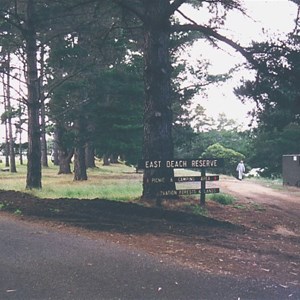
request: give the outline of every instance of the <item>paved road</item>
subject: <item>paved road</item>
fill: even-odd
[[[300,289],[291,290],[272,283],[239,280],[228,277],[219,277],[201,273],[180,267],[141,252],[135,251],[125,247],[102,240],[95,240],[72,233],[57,231],[55,229],[14,219],[0,214],[0,300],[13,299],[32,300],[55,299],[59,300],[70,299],[74,300],[81,299],[85,300],[102,299],[193,299],[242,299],[300,299]]]

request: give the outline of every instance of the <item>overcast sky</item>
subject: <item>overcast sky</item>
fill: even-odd
[[[284,36],[293,29],[295,25],[294,21],[297,14],[297,6],[289,0],[244,0],[248,15],[252,18],[248,18],[237,13],[232,13],[228,15],[226,26],[226,30],[221,33],[232,38],[244,46],[248,45],[252,40],[257,41],[263,41],[269,37]],[[233,87],[238,86],[240,81],[243,77],[249,78],[249,71],[240,71],[229,81],[221,86],[209,88],[207,101],[200,96],[195,97],[195,103],[199,103],[206,108],[207,115],[211,116],[215,118],[221,113],[225,113],[229,118],[233,118],[246,127],[250,120],[246,117],[249,110],[253,107],[252,102],[244,105],[237,99],[233,93]],[[225,73],[236,64],[244,62],[244,58],[229,47],[223,45],[224,51],[214,49],[206,43],[200,42],[191,49],[192,57],[196,57],[200,53],[211,61],[210,73]]]

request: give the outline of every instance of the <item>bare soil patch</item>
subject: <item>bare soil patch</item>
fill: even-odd
[[[102,238],[131,247],[143,250],[164,259],[170,259],[175,262],[213,274],[221,274],[246,278],[252,278],[275,282],[283,288],[291,287],[300,288],[300,189],[287,188],[280,191],[261,186],[248,180],[240,182],[231,178],[227,178],[217,183],[223,192],[233,194],[238,199],[233,205],[223,206],[209,200],[206,205],[207,217],[194,215],[187,211],[188,205],[197,203],[197,199],[172,200],[164,202],[162,208],[157,208],[144,204],[112,202],[99,199],[91,200],[65,199],[38,199],[26,194],[10,191],[0,191],[0,205],[2,214],[8,212],[15,217],[42,223],[60,230],[67,230],[86,235],[96,239]]]

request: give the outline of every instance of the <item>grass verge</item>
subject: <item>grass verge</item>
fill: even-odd
[[[25,165],[17,166],[17,173],[4,172],[0,172],[0,189],[5,190],[13,190],[31,194],[41,198],[54,198],[52,199],[63,198],[94,199],[97,198],[121,201],[127,201],[135,199],[141,196],[142,192],[142,174],[136,174],[135,170],[123,164],[113,164],[109,166],[102,166],[100,163],[97,168],[92,169],[88,169],[88,181],[73,181],[73,174],[64,174],[58,175],[58,168],[50,163],[50,167],[42,169],[42,189],[38,190],[26,190],[26,174],[27,170]]]

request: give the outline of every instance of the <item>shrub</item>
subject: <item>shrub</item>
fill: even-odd
[[[229,205],[233,204],[236,200],[233,196],[226,194],[221,193],[219,194],[215,194],[211,195],[209,199],[223,205]]]
[[[228,175],[232,175],[236,173],[236,167],[239,161],[246,159],[244,155],[231,149],[225,147],[218,143],[217,143],[208,147],[204,153],[203,152],[202,157],[207,158],[223,158],[224,160],[224,167],[214,170],[218,173],[226,174]]]

